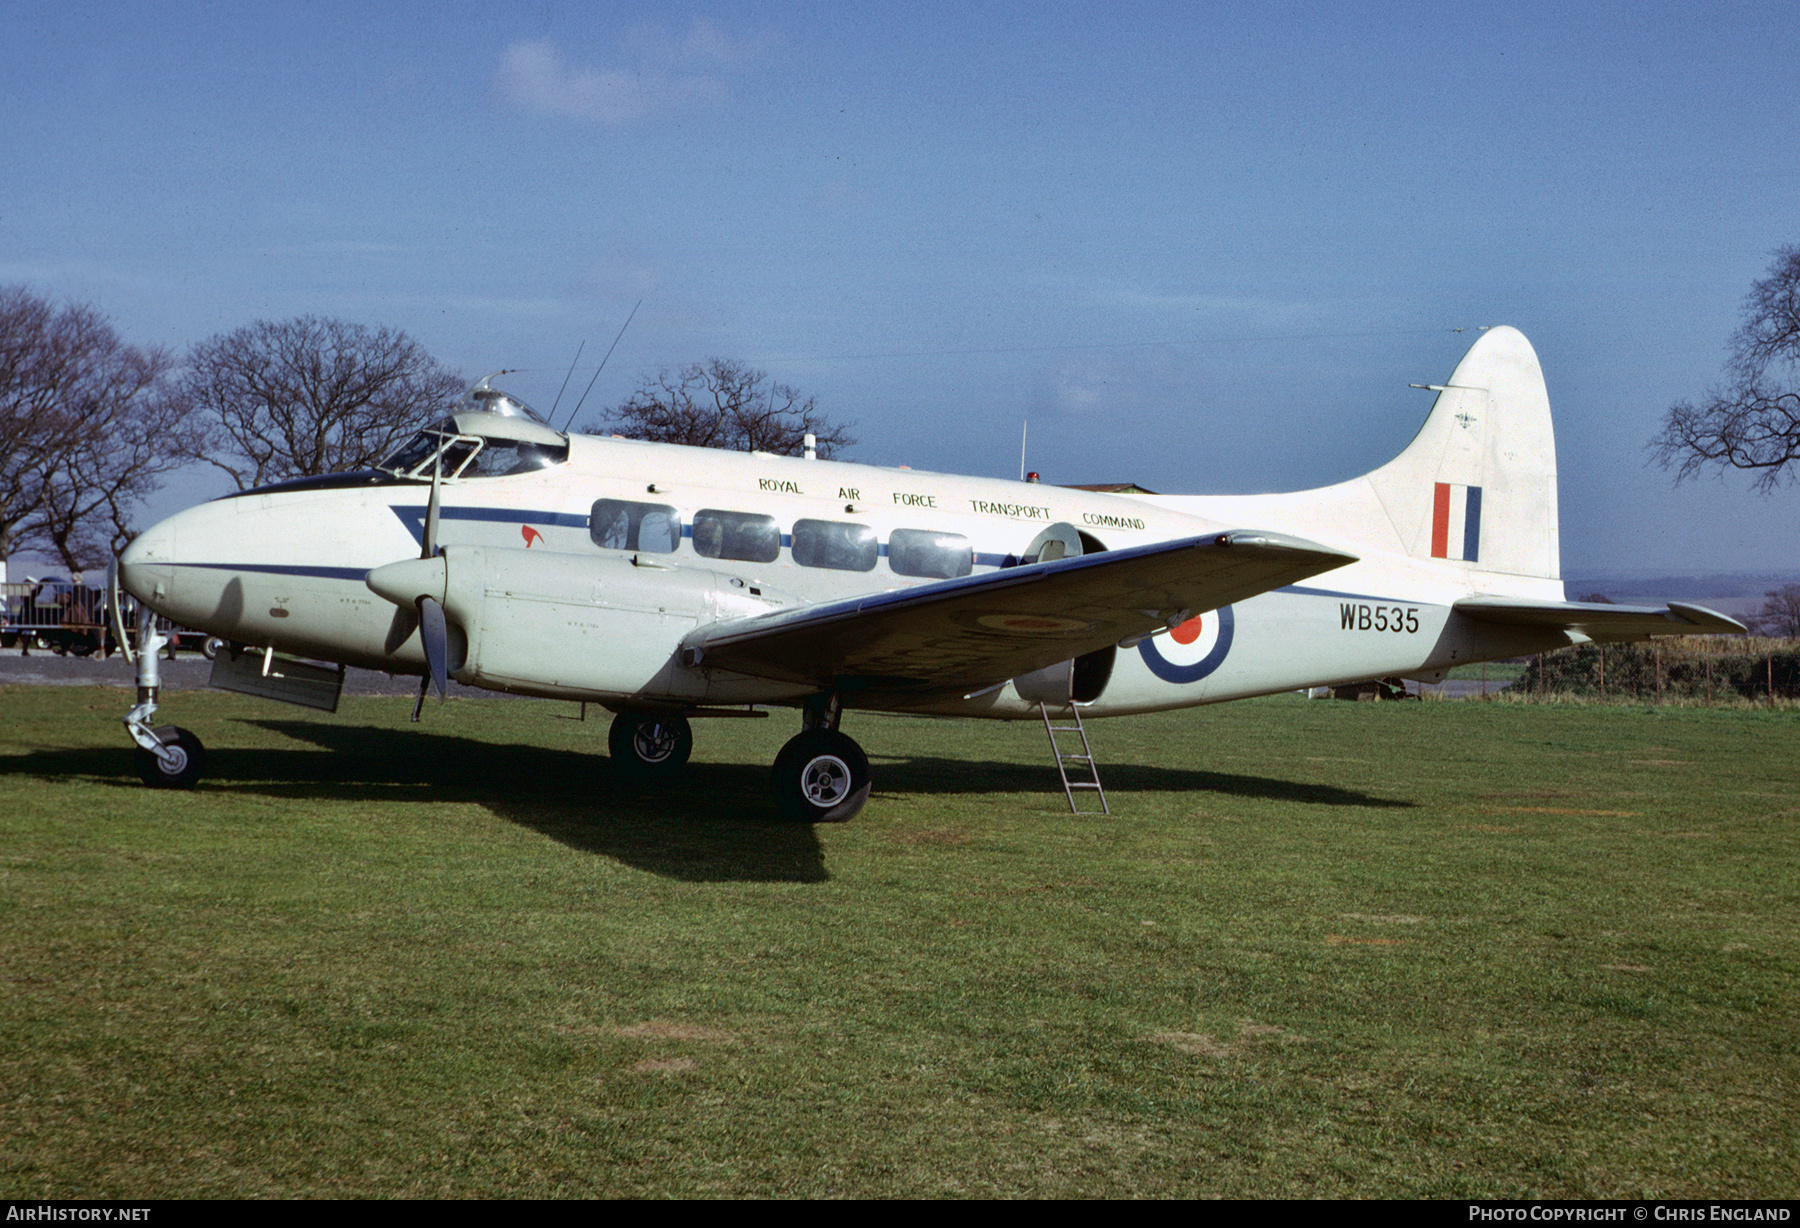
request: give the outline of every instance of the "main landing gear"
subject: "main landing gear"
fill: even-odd
[[[803,710],[803,731],[786,743],[772,764],[771,781],[776,806],[787,816],[809,823],[848,821],[865,805],[871,790],[872,776],[867,758],[855,741],[838,731],[842,708],[836,691],[808,699]]]
[[[864,806],[871,790],[872,776],[867,758],[855,741],[834,729],[812,729],[802,731],[783,746],[772,767],[771,782],[777,807],[789,817],[811,823],[848,821]]]
[[[608,740],[610,754],[614,763],[626,774],[642,779],[659,779],[675,776],[689,759],[694,743],[689,721],[684,717],[622,712],[612,722]]]
[[[805,706],[802,731],[783,746],[771,768],[771,786],[776,807],[788,817],[807,823],[845,822],[861,810],[871,793],[872,775],[868,759],[857,743],[837,729],[842,710],[835,693],[810,699]],[[608,740],[612,760],[622,773],[641,780],[667,779],[677,774],[691,755],[693,739],[688,720],[683,716],[622,712],[613,720]]]

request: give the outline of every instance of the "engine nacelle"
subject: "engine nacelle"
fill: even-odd
[[[1079,657],[1058,663],[1012,680],[1013,688],[1020,698],[1031,704],[1044,703],[1053,708],[1064,707],[1072,702],[1084,704],[1095,702],[1104,691],[1112,673],[1117,649],[1111,645]]]
[[[1115,647],[1110,646],[1076,658],[1060,662],[1012,680],[1013,689],[1024,702],[1059,708],[1074,703],[1092,703],[1100,697],[1110,679],[1116,655]],[[1043,529],[1027,547],[1021,560],[1027,564],[1102,552],[1107,548],[1096,539],[1067,522],[1057,522]]]
[[[449,546],[437,557],[395,564],[370,573],[370,588],[405,606],[426,595],[440,600],[450,623],[448,672],[460,682],[506,691],[575,698],[651,696],[660,700],[699,702],[708,694],[705,673],[682,665],[676,652],[683,637],[701,623],[766,612],[783,602],[752,594],[741,579],[706,569],[677,567],[626,556],[593,557],[525,549]]]

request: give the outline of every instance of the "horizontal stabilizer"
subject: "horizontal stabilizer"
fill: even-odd
[[[1140,639],[1203,613],[1356,561],[1354,557],[1287,535],[1239,530],[1016,567],[881,594],[721,622],[697,629],[683,642],[683,657],[689,664],[823,686],[975,687],[992,684],[1128,640]]]
[[[1631,606],[1602,603],[1544,603],[1500,597],[1470,597],[1453,603],[1455,611],[1477,621],[1509,626],[1564,629],[1593,641],[1627,641],[1661,636],[1707,634],[1740,634],[1748,630],[1742,623],[1706,608],[1673,601],[1664,606]]]

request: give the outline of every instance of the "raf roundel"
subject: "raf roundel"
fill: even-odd
[[[1189,619],[1165,634],[1140,641],[1139,652],[1146,665],[1154,675],[1165,681],[1180,684],[1196,682],[1212,674],[1223,661],[1230,650],[1234,628],[1233,608],[1226,606],[1215,611]]]

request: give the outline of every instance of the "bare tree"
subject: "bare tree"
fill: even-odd
[[[1756,627],[1764,635],[1792,638],[1800,638],[1800,585],[1786,585],[1779,589],[1766,591],[1765,596],[1766,600],[1755,618]]]
[[[71,570],[100,568],[135,536],[133,517],[143,499],[161,486],[161,476],[187,464],[204,437],[175,381],[176,362],[166,351],[128,349],[109,364],[111,375],[109,393],[94,406],[89,426],[53,471],[44,473],[44,502],[40,515],[42,539]]]
[[[1756,282],[1744,303],[1744,321],[1731,340],[1726,383],[1710,389],[1700,403],[1681,401],[1670,407],[1663,429],[1648,445],[1663,466],[1675,468],[1680,481],[1714,466],[1754,471],[1754,487],[1765,492],[1797,474],[1792,464],[1800,458],[1800,246],[1779,249],[1766,277]]]
[[[201,415],[208,433],[207,444],[193,454],[229,474],[241,490],[299,477],[356,470],[374,465],[423,424],[447,412],[466,384],[460,375],[440,366],[424,348],[401,332],[310,315],[280,322],[261,321],[197,344],[189,351],[183,389]]]
[[[855,444],[844,425],[829,424],[817,411],[815,398],[804,397],[793,387],[771,381],[766,373],[740,362],[717,358],[644,377],[631,397],[616,408],[609,418],[588,423],[584,429],[592,433],[616,433],[635,439],[732,450],[801,455],[805,434],[815,435],[819,456],[829,459]]]
[[[129,538],[129,518],[139,500],[158,487],[161,475],[185,464],[192,441],[186,406],[173,385],[174,360],[163,350],[126,345],[97,310],[83,304],[58,308],[25,287],[0,287],[0,563],[25,546],[55,553],[70,571],[97,567]]]

